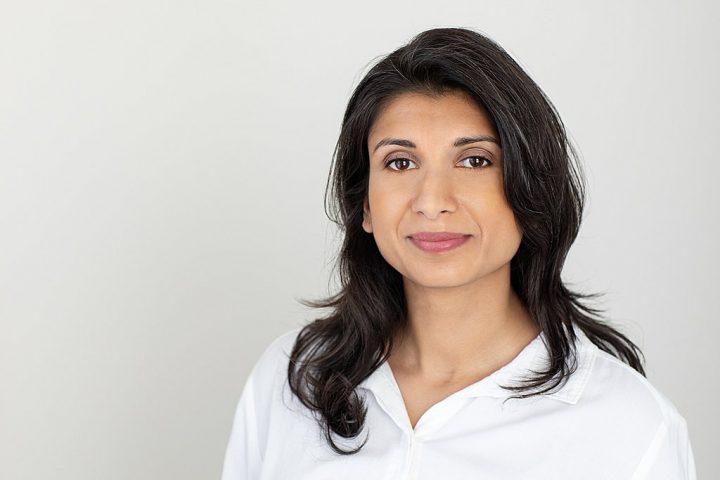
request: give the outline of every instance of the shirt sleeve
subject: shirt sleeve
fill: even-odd
[[[254,368],[246,382],[236,407],[230,436],[225,455],[222,476],[222,480],[249,480],[258,478],[261,461],[261,457],[259,449],[257,417],[255,395],[255,376],[258,369]]]
[[[634,480],[696,480],[696,474],[694,458],[686,421],[681,415],[675,414],[661,424],[654,438],[645,454],[641,460],[632,478]]]

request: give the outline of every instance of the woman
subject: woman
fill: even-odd
[[[339,262],[342,290],[326,301],[305,302],[308,306],[333,309],[329,315],[277,338],[257,361],[240,398],[225,459],[223,479],[514,479],[695,479],[695,468],[686,423],[672,403],[646,380],[638,347],[600,318],[599,311],[582,303],[589,296],[570,291],[560,278],[564,260],[580,226],[584,194],[582,175],[558,114],[540,89],[500,46],[474,31],[457,28],[439,28],[420,33],[411,42],[382,59],[366,74],[349,100],[335,154],[332,184],[338,223],[346,232]]]

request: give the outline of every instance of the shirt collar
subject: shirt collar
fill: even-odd
[[[505,399],[517,393],[501,388],[501,385],[511,386],[520,385],[519,379],[529,378],[532,373],[530,370],[538,371],[547,367],[549,356],[545,333],[542,332],[529,343],[513,360],[490,375],[454,394],[458,396],[467,398],[484,396]],[[577,338],[575,344],[576,348],[577,368],[568,378],[566,382],[556,387],[552,393],[545,393],[543,396],[573,405],[579,400],[588,381],[594,362],[598,347],[591,342],[581,329],[573,325],[573,330]],[[371,375],[357,386],[372,391],[377,396],[387,392],[388,388],[400,391],[387,361],[384,361]],[[570,364],[572,364],[572,351]]]

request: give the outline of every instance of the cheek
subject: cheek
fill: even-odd
[[[368,192],[373,230],[373,235],[379,251],[386,261],[398,271],[402,271],[402,264],[398,250],[398,242],[402,242],[401,233],[402,224],[407,206],[406,195],[398,188],[393,189],[379,182],[371,184]]]
[[[495,219],[505,219],[508,215],[512,215],[512,211],[505,197],[501,178],[494,178],[479,184],[468,183],[463,190],[463,195],[464,203],[481,217],[485,219],[484,224]]]
[[[381,181],[371,181],[368,193],[373,224],[377,228],[398,221],[402,216],[405,194],[399,189],[394,189],[387,185],[383,185]]]
[[[380,242],[385,238],[393,238],[400,234],[403,218],[403,213],[402,208],[398,208],[401,203],[386,195],[379,197],[371,197],[371,213],[373,230],[377,241]]]
[[[522,231],[511,208],[506,200],[501,181],[479,194],[473,197],[473,210],[479,224],[488,241],[493,244],[493,248],[505,251],[515,251],[519,245],[522,235]]]
[[[495,235],[494,243],[495,248],[503,252],[503,256],[512,257],[519,247],[522,237],[522,231],[512,210],[507,203],[503,201],[497,205],[494,216],[494,228],[491,229],[491,234]]]
[[[513,243],[518,244],[522,236],[522,232],[520,227],[514,214],[509,207],[504,212],[502,221],[508,240],[513,239]]]

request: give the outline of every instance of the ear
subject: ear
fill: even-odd
[[[364,230],[368,233],[372,233],[372,223],[370,211],[368,198],[366,197],[363,203],[363,219],[362,226]]]

